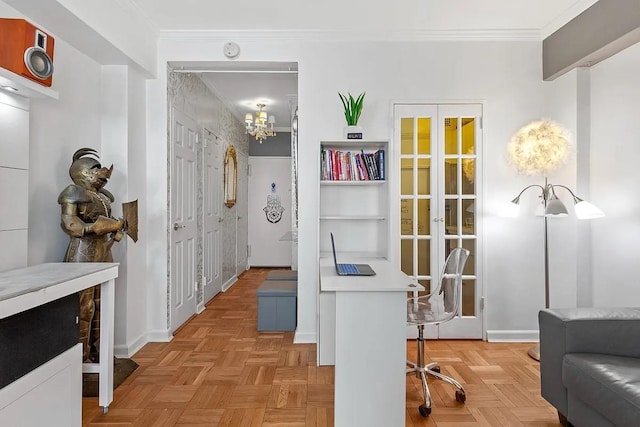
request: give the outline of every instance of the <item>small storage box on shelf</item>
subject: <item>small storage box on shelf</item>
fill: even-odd
[[[295,331],[297,322],[297,281],[291,280],[265,280],[260,286],[257,291],[258,303],[258,314],[257,327],[258,331]]]

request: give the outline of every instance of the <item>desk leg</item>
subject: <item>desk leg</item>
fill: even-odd
[[[114,353],[113,349],[114,333],[115,280],[113,279],[101,284],[100,336],[99,363],[99,405],[103,408],[103,412],[107,414],[109,406],[113,399],[113,387]]]
[[[335,372],[335,390],[334,421],[335,427],[352,427],[356,426],[379,427],[394,427],[403,426],[405,422],[406,367],[406,292],[358,292],[338,291],[336,295]]]

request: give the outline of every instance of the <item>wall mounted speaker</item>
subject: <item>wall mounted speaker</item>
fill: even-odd
[[[52,86],[53,63],[54,38],[40,29],[23,19],[0,18],[0,67],[30,79],[45,86]]]

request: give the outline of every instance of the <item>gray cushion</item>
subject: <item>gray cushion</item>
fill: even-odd
[[[257,291],[257,297],[272,296],[276,296],[281,297],[288,296],[293,297],[297,296],[297,281],[264,281],[260,286]]]
[[[290,270],[273,270],[268,273],[265,280],[276,280],[274,281],[291,280],[296,281],[298,277],[298,272]]]
[[[562,381],[570,393],[592,407],[617,426],[630,426],[637,427],[640,419],[640,359],[627,357],[587,353],[571,353],[565,355],[563,359]]]

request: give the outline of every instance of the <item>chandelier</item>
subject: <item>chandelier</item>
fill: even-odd
[[[266,104],[259,103],[257,104],[258,110],[255,115],[255,121],[252,113],[246,113],[245,117],[246,133],[255,137],[261,144],[265,138],[271,136],[277,135],[274,129],[275,119],[274,115],[268,116],[266,111],[262,111]]]

